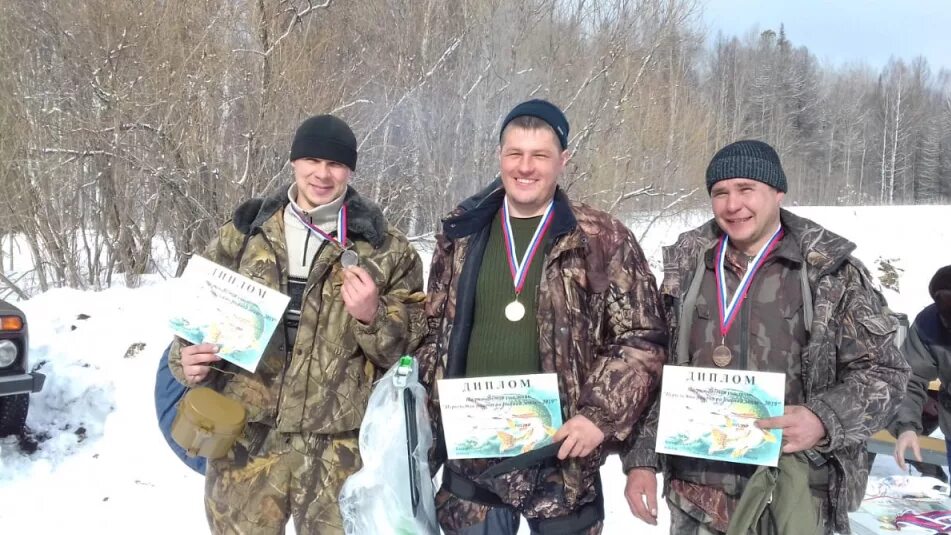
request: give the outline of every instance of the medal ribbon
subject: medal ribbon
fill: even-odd
[[[530,241],[521,262],[519,262],[515,246],[514,234],[511,227],[507,197],[503,199],[501,213],[503,236],[508,263],[513,280],[516,296],[520,294],[524,286],[529,267],[552,220],[553,208],[553,200],[549,203]]]
[[[774,233],[769,240],[759,251],[750,263],[737,288],[729,302],[727,302],[727,291],[724,273],[725,254],[728,243],[728,235],[724,234],[719,243],[717,254],[718,258],[715,265],[715,269],[721,337],[725,337],[736,318],[739,306],[745,298],[755,274],[763,264],[783,234],[781,225]]]
[[[337,245],[343,249],[346,249],[347,237],[347,205],[343,204],[338,212],[337,225],[337,233],[339,240],[335,238],[330,234],[325,232],[309,221],[305,217],[295,205],[292,205],[292,212],[302,224],[321,239],[328,241]]]

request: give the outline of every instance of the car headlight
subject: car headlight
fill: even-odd
[[[7,367],[13,364],[16,360],[18,353],[16,345],[11,340],[0,340],[0,368]]]

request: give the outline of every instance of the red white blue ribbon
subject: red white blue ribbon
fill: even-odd
[[[931,530],[937,530],[936,533],[942,533],[951,528],[951,511],[947,510],[939,510],[923,512],[916,512],[908,510],[896,516],[894,524],[899,530],[903,527],[919,527]]]
[[[337,223],[337,232],[338,238],[335,238],[330,234],[320,229],[305,217],[303,213],[296,206],[292,204],[292,212],[302,224],[321,239],[326,240],[339,246],[344,249],[346,248],[347,238],[347,205],[343,204],[338,212]]]
[[[765,260],[778,242],[782,235],[782,227],[780,226],[758,252],[749,265],[731,299],[727,302],[727,291],[724,273],[725,254],[729,238],[725,233],[720,240],[717,254],[718,258],[715,267],[721,337],[725,337],[729,331],[736,316],[741,304],[745,298],[755,274],[763,264]]]
[[[507,196],[503,201],[501,213],[503,235],[508,263],[513,280],[516,295],[520,294],[524,286],[529,267],[542,242],[543,237],[551,223],[553,211],[553,201],[550,201],[529,243],[520,263],[515,248],[514,235],[511,226]]]

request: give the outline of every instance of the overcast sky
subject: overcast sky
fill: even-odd
[[[712,38],[721,29],[725,35],[744,36],[749,29],[756,25],[761,31],[769,28],[778,30],[780,23],[784,23],[787,35],[794,45],[807,47],[822,62],[838,66],[844,63],[864,62],[877,69],[885,65],[891,55],[909,60],[919,55],[924,55],[935,73],[942,67],[951,70],[951,0],[706,0],[703,18]]]

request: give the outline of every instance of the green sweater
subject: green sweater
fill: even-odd
[[[550,241],[546,235],[529,268],[524,287],[518,300],[525,308],[525,317],[514,323],[505,317],[505,307],[515,299],[514,283],[507,259],[501,223],[501,214],[497,214],[491,224],[490,233],[482,261],[476,289],[474,317],[467,357],[466,376],[471,377],[536,373],[540,371],[538,340],[538,328],[536,319],[537,301],[537,292],[543,270],[545,245]],[[537,217],[523,219],[511,218],[511,224],[515,239],[515,248],[521,260],[541,218]]]

